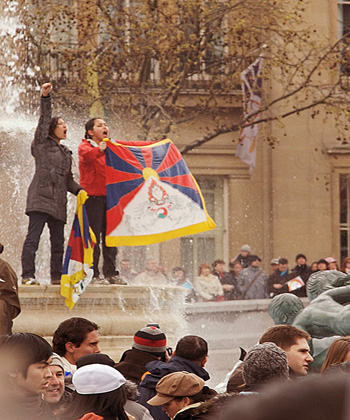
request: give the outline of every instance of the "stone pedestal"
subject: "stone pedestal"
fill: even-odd
[[[13,331],[32,332],[43,336],[51,343],[53,333],[57,328],[60,322],[71,317],[84,317],[100,325],[101,351],[107,353],[117,361],[122,352],[131,347],[134,333],[151,322],[159,324],[162,330],[167,336],[169,342],[174,343],[182,336],[186,334],[186,323],[183,318],[184,308],[184,296],[186,292],[183,288],[169,286],[165,287],[129,286],[112,285],[104,286],[90,284],[73,309],[69,310],[65,305],[64,299],[60,294],[60,286],[51,285],[39,286],[29,286],[23,285],[18,288],[22,308],[22,312],[14,321]]]

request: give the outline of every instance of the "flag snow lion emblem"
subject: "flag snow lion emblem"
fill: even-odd
[[[131,246],[151,244],[186,235],[190,235],[216,228],[215,224],[208,214],[198,185],[187,166],[176,146],[168,139],[155,142],[137,141],[139,142],[113,141],[106,139],[108,146],[106,150],[107,223],[106,236],[106,246]]]

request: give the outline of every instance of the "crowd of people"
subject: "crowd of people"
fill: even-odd
[[[308,333],[294,326],[282,325],[271,327],[262,334],[258,343],[247,352],[243,352],[239,361],[228,374],[223,387],[215,389],[207,385],[210,375],[205,367],[210,353],[206,340],[201,336],[189,335],[180,338],[173,351],[167,344],[167,338],[158,325],[150,324],[135,332],[129,349],[125,350],[118,362],[114,361],[109,355],[100,352],[99,329],[97,324],[85,318],[73,317],[61,322],[53,335],[52,345],[42,337],[31,333],[17,333],[0,336],[0,401],[1,419],[13,420],[170,420],[254,419],[282,418],[283,410],[287,410],[289,418],[342,419],[348,404],[346,396],[349,389],[350,355],[350,337],[341,337],[332,343],[320,372],[311,374],[315,378],[307,380],[313,359],[310,352]],[[227,361],[227,370],[231,369],[230,361]],[[298,417],[292,416],[290,412],[299,413]]]
[[[299,297],[306,297],[306,285],[311,274],[319,271],[334,270],[340,271],[336,260],[332,257],[328,257],[308,265],[306,256],[300,252],[295,258],[295,266],[289,270],[287,258],[279,257],[270,260],[271,271],[268,275],[261,267],[261,260],[258,256],[251,253],[250,245],[243,245],[238,254],[229,261],[229,271],[225,271],[225,261],[219,258],[210,264],[206,263],[199,264],[198,275],[190,280],[184,268],[180,267],[174,267],[170,276],[168,276],[155,258],[151,257],[146,260],[144,271],[138,274],[131,266],[130,260],[125,259],[121,260],[119,274],[126,284],[135,285],[147,284],[160,286],[171,285],[180,286],[187,289],[187,302],[207,302],[246,299],[263,299],[272,298],[283,293],[291,293]],[[350,258],[345,258],[340,269],[346,274],[350,274]]]

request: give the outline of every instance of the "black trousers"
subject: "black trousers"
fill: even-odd
[[[29,215],[29,223],[28,232],[23,247],[21,260],[22,262],[22,278],[35,278],[35,257],[39,244],[40,237],[46,223],[47,223],[50,233],[51,252],[50,267],[51,280],[60,280],[62,272],[62,265],[64,249],[64,222],[54,218],[47,213],[39,212],[31,212]]]
[[[98,277],[100,273],[99,271],[100,247],[101,239],[102,241],[102,246],[103,262],[102,269],[104,277],[109,277],[116,274],[116,263],[117,247],[108,247],[105,245],[106,223],[106,213],[107,209],[106,204],[106,196],[89,196],[89,197],[85,204],[90,225],[96,237],[96,243],[93,254],[94,258],[93,264],[94,266],[94,277]]]

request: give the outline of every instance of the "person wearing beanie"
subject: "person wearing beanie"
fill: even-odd
[[[124,406],[124,410],[131,415],[137,420],[153,420],[148,410],[144,407],[136,402],[137,392],[137,385],[133,382],[126,379],[124,386],[127,396],[127,400]],[[78,370],[84,366],[95,364],[99,364],[108,366],[113,367],[115,366],[115,361],[105,354],[100,353],[96,354],[91,354],[83,356],[77,360],[77,368]]]
[[[293,292],[296,296],[302,297],[306,297],[306,285],[309,278],[312,272],[311,268],[307,263],[307,259],[305,255],[301,253],[300,253],[298,254],[297,254],[295,259],[296,263],[296,265],[291,271],[296,277],[300,276],[303,281],[305,285],[301,288]]]
[[[240,292],[242,299],[265,299],[269,297],[268,286],[268,281],[267,274],[260,267],[261,259],[255,255],[249,256],[250,265],[246,268],[241,271],[239,275],[238,280],[237,286]]]
[[[249,257],[251,253],[251,247],[248,245],[244,245],[240,248],[240,252],[233,258],[233,260],[238,262],[244,267],[242,268],[247,268],[249,265]]]
[[[158,383],[156,387],[157,395],[146,402],[152,406],[162,406],[162,409],[172,420],[178,412],[186,407],[190,408],[198,406],[204,399],[202,393],[205,382],[195,374],[183,371],[185,372],[175,372],[165,376]]]
[[[132,348],[124,352],[119,362],[115,366],[125,377],[127,379],[132,381],[138,385],[142,377],[147,370],[146,364],[153,361],[158,361],[165,357],[166,347],[166,336],[160,329],[153,326],[148,326],[141,329],[135,333],[133,340]]]
[[[173,354],[168,363],[157,361],[150,362],[146,366],[147,371],[141,381],[138,388],[139,394],[138,402],[147,408],[150,412],[153,418],[159,420],[169,420],[167,416],[159,406],[152,406],[147,403],[157,393],[156,388],[157,384],[162,378],[171,373],[185,371],[194,374],[205,381],[211,378],[208,373],[204,368],[207,361],[208,349],[208,344],[203,338],[193,335],[182,337],[177,344]]]
[[[21,313],[21,308],[18,296],[18,281],[16,273],[8,262],[0,258],[0,336],[13,333],[12,332],[13,319],[17,317]],[[0,242],[0,255],[3,251],[4,247]]]
[[[69,396],[72,391],[67,388],[65,388],[65,384],[64,380],[65,374],[63,362],[61,358],[57,353],[53,353],[51,362],[49,368],[52,375],[49,380],[48,387],[43,395],[43,399],[48,403],[53,413],[55,413],[60,409],[61,409],[67,404],[69,400]]]
[[[288,380],[289,374],[287,357],[284,351],[274,343],[270,342],[264,342],[266,343],[254,345],[246,356],[243,363],[243,376],[245,383],[245,390],[240,393],[245,394],[258,393],[263,385],[273,381],[283,382]]]
[[[127,398],[126,392],[124,385],[126,381],[122,374],[117,370],[110,366],[102,364],[88,364],[77,369],[73,376],[73,382],[75,390],[69,403],[59,416],[60,420],[96,419],[105,420],[113,419],[120,420],[129,420],[124,408]]]

